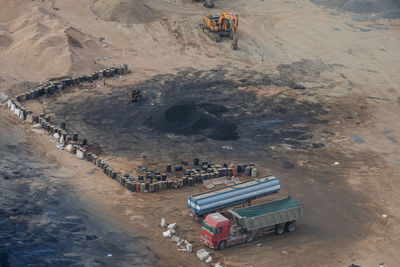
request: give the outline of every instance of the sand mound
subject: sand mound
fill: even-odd
[[[9,21],[17,17],[19,13],[18,6],[18,2],[17,4],[15,0],[0,0],[0,23]]]
[[[315,3],[323,5],[329,7],[335,8],[360,14],[377,15],[378,17],[387,18],[400,18],[400,0],[310,0]]]
[[[56,13],[52,9],[34,2],[25,4],[19,3],[20,8],[17,13],[13,12],[13,19],[4,24],[0,36],[0,57],[2,60],[0,63],[0,70],[4,77],[11,77],[17,79],[25,79],[41,81],[51,77],[61,76],[71,72],[76,73],[89,72],[100,67],[94,64],[94,60],[103,49],[99,43],[89,35],[67,25],[65,20]],[[0,0],[0,3],[6,3],[9,1]]]
[[[98,66],[94,66],[93,59],[102,51],[101,46],[96,40],[89,35],[80,31],[73,27],[69,27],[64,31],[65,35],[65,41],[67,44],[70,54],[72,62],[70,69],[73,72],[80,73],[83,71],[88,72],[94,68],[98,68]]]
[[[156,20],[157,18],[156,12],[139,0],[94,0],[91,8],[94,14],[100,18],[107,21],[115,21],[134,24],[141,24],[150,22]]]

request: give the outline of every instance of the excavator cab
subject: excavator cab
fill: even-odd
[[[204,22],[203,31],[212,39],[217,42],[221,41],[221,37],[228,37],[233,40],[232,47],[233,49],[237,48],[237,38],[238,26],[239,20],[238,15],[233,15],[233,13],[223,11],[214,16],[209,15],[209,16],[204,17]]]

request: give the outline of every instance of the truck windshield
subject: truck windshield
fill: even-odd
[[[209,224],[207,222],[203,221],[202,226],[203,229],[211,235],[214,235],[215,231],[215,228]]]

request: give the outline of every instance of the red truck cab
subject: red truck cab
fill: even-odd
[[[224,249],[227,245],[227,241],[230,236],[231,221],[222,215],[218,213],[213,213],[208,215],[207,215],[202,224],[201,234],[200,238],[202,243],[211,248],[216,249]]]

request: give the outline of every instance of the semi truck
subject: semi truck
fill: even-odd
[[[188,199],[188,204],[190,211],[190,215],[196,219],[202,217],[206,214],[239,204],[246,203],[246,202],[250,204],[251,200],[260,197],[280,191],[280,183],[278,178],[273,176],[264,176],[266,177],[256,178],[253,180],[226,187],[190,196]]]
[[[297,201],[289,196],[283,199],[243,208],[235,209],[227,209],[232,216],[231,220],[219,213],[214,213],[207,215],[202,224],[200,240],[204,244],[213,249],[223,249],[234,245],[252,241],[255,236],[274,232],[278,235],[282,235],[285,231],[290,232],[295,231],[296,223],[303,215],[303,206]]]

